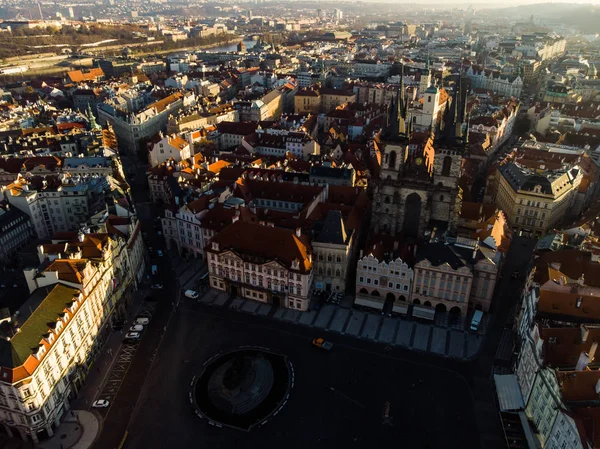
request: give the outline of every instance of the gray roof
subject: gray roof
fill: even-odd
[[[511,163],[498,167],[501,173],[513,188],[515,191],[522,190],[530,191],[534,190],[535,186],[540,185],[544,194],[553,194],[551,183],[546,176],[535,174],[527,174],[523,172],[513,163]]]
[[[329,210],[326,217],[322,222],[315,226],[316,236],[313,240],[314,242],[327,243],[341,245],[345,245],[348,241],[349,236],[346,232],[342,216],[341,211],[337,210]]]
[[[351,179],[352,175],[352,170],[348,168],[340,168],[321,166],[312,166],[310,169],[310,176],[324,177],[344,179]]]
[[[426,259],[434,266],[439,266],[447,263],[455,270],[460,268],[466,266],[465,261],[458,256],[452,249],[450,246],[443,243],[439,243],[428,243],[419,247],[416,257],[416,262],[418,262]]]

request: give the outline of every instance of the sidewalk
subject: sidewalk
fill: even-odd
[[[100,419],[92,412],[84,410],[71,410],[65,414],[59,427],[56,429],[53,437],[38,444],[35,448],[48,449],[88,449],[93,443],[99,433],[100,425]]]
[[[91,367],[83,385],[79,391],[77,397],[71,404],[72,408],[80,410],[89,409],[91,405],[102,388],[110,372],[114,357],[118,354],[126,329],[130,326],[131,322],[143,301],[145,290],[139,290],[134,293],[134,297],[127,317],[127,321],[122,331],[113,331],[102,348],[102,352],[96,357],[94,363]]]
[[[271,305],[238,297],[231,299],[228,294],[214,289],[210,289],[197,302],[216,307],[225,307],[244,313],[264,316],[269,318],[321,329],[381,343],[389,347],[399,346],[422,352],[428,352],[443,357],[464,360],[469,360],[476,356],[481,346],[485,326],[481,326],[478,333],[448,327],[433,323],[429,324],[404,318],[388,317],[377,313],[328,304],[317,310],[301,311],[284,308],[277,308]]]

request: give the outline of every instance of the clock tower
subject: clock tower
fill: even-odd
[[[443,125],[443,132],[438,129],[433,129],[430,136],[422,147],[409,152],[409,145],[411,137],[411,124],[406,125],[406,104],[404,100],[404,86],[402,80],[395,98],[391,101],[388,111],[388,120],[386,128],[379,133],[371,143],[373,155],[381,160],[379,176],[373,183],[373,195],[372,224],[374,231],[395,235],[401,233],[406,236],[421,237],[427,228],[435,226],[439,229],[448,229],[451,233],[455,230],[461,205],[461,193],[457,183],[460,177],[464,150],[468,141],[463,123],[459,119],[462,102],[459,78],[455,88],[452,109],[448,106]]]

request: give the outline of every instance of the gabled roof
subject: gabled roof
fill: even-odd
[[[57,272],[60,280],[76,284],[83,284],[83,271],[87,263],[87,260],[79,259],[57,259],[48,266],[43,272]]]
[[[439,243],[427,243],[418,248],[417,254],[415,260],[416,263],[426,260],[433,266],[439,266],[447,263],[452,269],[456,270],[465,266],[466,266],[465,261],[458,256],[449,246],[443,243]]]
[[[212,251],[212,243],[218,243],[220,253],[230,250],[234,252],[244,259],[249,258],[258,263],[264,264],[274,260],[292,270],[292,261],[297,260],[299,264],[298,272],[307,273],[312,269],[312,263],[309,257],[310,250],[310,244],[305,236],[299,238],[294,231],[276,227],[267,227],[263,225],[236,221],[211,239],[206,251]]]
[[[342,245],[346,245],[348,242],[348,235],[346,232],[341,211],[337,210],[329,210],[324,221],[320,223],[315,223],[316,230],[316,234],[313,240],[315,242]]]
[[[34,292],[30,298],[21,308],[19,316],[20,318],[19,331],[8,341],[0,338],[0,367],[15,368],[23,365],[32,352],[38,348],[42,340],[63,312],[73,301],[74,296],[78,295],[81,291],[56,283],[53,287],[39,289]]]

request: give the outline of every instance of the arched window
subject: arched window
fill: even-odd
[[[342,259],[340,255],[337,255],[336,260],[337,263],[341,263],[342,261]]]
[[[442,176],[449,176],[450,174],[452,163],[452,159],[450,156],[446,156],[443,160],[442,172]]]
[[[445,201],[444,200],[444,196],[442,195],[440,195],[439,200],[441,202]]]
[[[330,253],[327,257],[327,259],[330,263],[332,261],[332,257]]]
[[[388,168],[393,169],[395,169],[396,165],[396,153],[395,151],[391,151],[389,154],[388,163]]]
[[[339,277],[341,276],[341,272],[338,268],[336,271],[336,276]]]
[[[329,267],[327,270],[327,275],[330,276],[331,276],[332,272],[332,271]]]
[[[384,200],[385,205],[386,204],[390,204],[391,201],[389,196],[386,196]]]
[[[323,273],[323,269],[321,268],[320,267],[318,271],[321,276]]]

